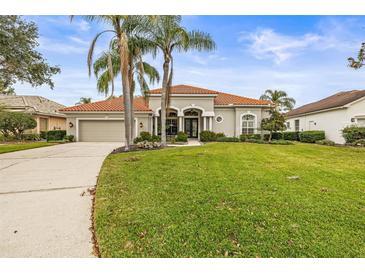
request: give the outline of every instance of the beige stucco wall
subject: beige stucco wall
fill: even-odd
[[[41,115],[33,115],[33,117],[36,121],[37,122],[37,126],[33,129],[31,130],[27,130],[26,133],[35,133],[39,134],[40,132],[40,118],[43,118],[48,119],[48,129],[46,130],[51,130],[58,129],[65,130],[66,128],[66,118],[62,117],[57,117]]]
[[[325,130],[326,138],[342,145],[345,141],[342,135],[342,129],[347,126],[352,125],[356,125],[356,117],[365,117],[365,97],[364,99],[349,105],[348,107],[311,114],[291,118],[286,121],[290,123],[290,128],[288,131],[295,131],[295,120],[299,118],[300,127],[300,131],[313,130]],[[355,118],[354,122],[351,121],[352,118]]]
[[[106,119],[104,120],[111,119],[123,119],[124,115],[120,113],[68,113],[67,115],[66,113],[67,119],[66,123],[67,127],[67,134],[77,136],[77,119]],[[152,121],[151,114],[145,113],[136,113],[135,116],[136,125],[137,129],[137,135],[138,135],[143,131],[147,131],[152,132],[152,128],[151,121]],[[73,127],[70,127],[69,125],[70,121],[73,125]]]

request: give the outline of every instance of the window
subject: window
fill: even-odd
[[[295,131],[299,131],[300,129],[299,119],[295,120]]]
[[[242,116],[242,129],[241,133],[244,134],[254,134],[255,132],[255,122],[256,118],[254,115],[250,114],[246,114]]]
[[[290,122],[287,122],[286,125],[287,129],[290,129]]]
[[[219,116],[216,117],[216,122],[219,123],[223,122],[223,117],[219,115]]]
[[[184,115],[187,116],[199,116],[199,114],[197,110],[193,109],[187,111],[185,111]]]

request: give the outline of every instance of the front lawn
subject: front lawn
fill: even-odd
[[[172,148],[163,150],[127,153],[110,155],[104,162],[98,182],[95,206],[95,227],[101,255],[105,257],[365,257],[365,149],[330,147],[306,144],[285,145],[267,145],[243,143],[217,143],[196,147]],[[289,176],[299,176],[299,180],[289,180]]]
[[[0,154],[5,153],[17,151],[22,150],[24,150],[36,148],[48,146],[55,145],[54,143],[40,142],[33,142],[29,143],[23,143],[5,144],[0,144]]]

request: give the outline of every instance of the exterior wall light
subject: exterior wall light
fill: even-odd
[[[72,122],[69,122],[69,126],[71,129],[74,125]]]
[[[143,123],[141,121],[139,124],[140,129],[141,128],[143,128]]]

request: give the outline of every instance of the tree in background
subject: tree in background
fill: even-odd
[[[91,103],[91,100],[93,100],[89,97],[81,97],[79,102],[77,103],[80,104],[86,104]]]
[[[271,141],[273,132],[275,132],[282,131],[286,129],[285,123],[285,119],[284,115],[277,110],[276,109],[272,109],[271,111],[270,109],[270,116],[271,117],[262,119],[261,124],[261,128],[270,132],[269,137],[269,141]]]
[[[10,135],[14,135],[16,139],[20,140],[22,137],[25,131],[26,130],[36,128],[37,124],[36,120],[33,118],[31,114],[19,112],[13,112],[4,111],[0,112],[0,130],[3,135],[6,139]]]
[[[364,65],[365,53],[365,43],[362,43],[358,53],[358,55],[356,61],[353,57],[349,57],[348,59],[350,68],[359,69]]]
[[[259,98],[262,100],[266,100],[271,101],[275,109],[276,110],[280,112],[285,112],[293,109],[296,102],[294,98],[288,97],[287,93],[285,91],[277,90],[266,90],[264,94]]]
[[[166,122],[167,110],[169,106],[170,94],[170,90],[172,85],[173,73],[173,51],[185,52],[191,49],[195,49],[199,51],[207,50],[209,51],[215,49],[215,43],[209,34],[199,31],[188,31],[183,27],[181,25],[181,16],[154,16],[146,18],[147,24],[144,29],[146,39],[150,41],[154,47],[152,51],[155,56],[157,50],[159,50],[162,54],[164,60],[163,65],[162,90],[161,95],[161,142],[164,147],[166,144]]]
[[[0,16],[0,94],[15,94],[14,90],[12,86],[17,82],[24,82],[28,83],[34,87],[46,84],[53,90],[54,84],[51,77],[61,71],[57,66],[50,66],[40,53],[35,50],[39,45],[38,40],[38,29],[35,23],[25,21],[19,16]]]

